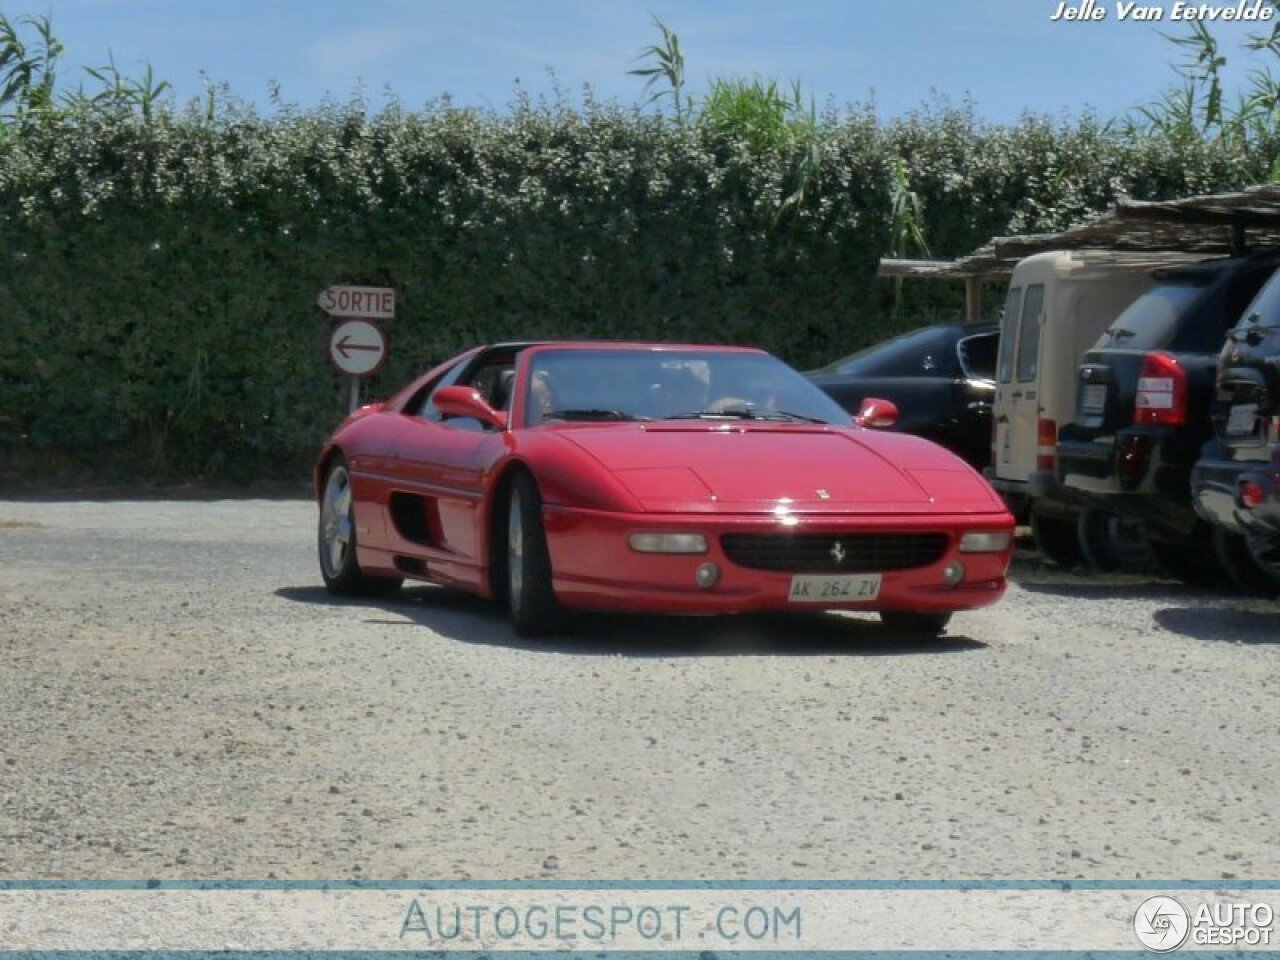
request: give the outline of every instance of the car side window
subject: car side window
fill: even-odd
[[[997,377],[999,383],[1010,383],[1012,379],[1014,350],[1016,345],[1019,318],[1022,299],[1022,288],[1014,287],[1009,291],[1001,324],[1000,344]]]
[[[425,411],[430,410],[429,403],[431,394],[440,386],[448,382],[450,377],[456,374],[459,365],[455,365],[425,383],[406,403],[402,409],[403,414],[418,417],[425,417]]]
[[[1017,355],[1016,374],[1018,382],[1023,383],[1034,381],[1037,375],[1041,327],[1040,323],[1043,306],[1045,289],[1043,284],[1034,284],[1027,287],[1022,306]]]
[[[431,398],[435,391],[441,387],[454,385],[464,371],[466,364],[456,365],[435,381],[426,385],[405,409],[413,412],[415,416],[435,422],[442,422],[444,418],[440,413],[431,403]]]
[[[999,332],[993,332],[973,335],[962,339],[957,343],[957,353],[963,375],[970,379],[991,381],[995,379],[997,363],[997,354],[999,343]]]

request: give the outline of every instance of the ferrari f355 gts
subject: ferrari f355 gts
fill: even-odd
[[[322,447],[315,470],[320,568],[327,587],[338,594],[395,590],[406,578],[444,584],[495,599],[508,609],[517,634],[531,637],[552,629],[565,609],[703,614],[825,609],[877,611],[886,624],[904,633],[943,633],[952,612],[986,606],[1001,598],[1013,543],[1013,519],[982,477],[951,452],[918,437],[879,431],[897,417],[892,402],[869,399],[853,417],[785,363],[759,350],[713,346],[603,342],[502,343],[473,349],[422,375],[390,399],[353,412]]]

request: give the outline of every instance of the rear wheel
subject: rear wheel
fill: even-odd
[[[323,579],[329,592],[340,595],[383,594],[394,592],[403,582],[401,578],[372,577],[362,573],[357,561],[357,538],[350,472],[345,461],[339,457],[331,460],[321,501],[318,534],[318,554]]]
[[[507,515],[507,596],[510,613],[515,632],[522,637],[532,637],[544,634],[555,625],[559,610],[552,587],[551,567],[541,512],[541,500],[536,484],[530,474],[520,473],[513,478],[509,496]]]
[[[1038,511],[1033,508],[1031,512],[1031,528],[1034,540],[1041,554],[1053,563],[1066,569],[1071,569],[1082,563],[1082,555],[1076,520],[1055,516]]]
[[[1206,523],[1200,522],[1192,533],[1177,541],[1147,539],[1147,545],[1155,565],[1161,572],[1188,585],[1205,587],[1220,586],[1225,582],[1225,574],[1216,557],[1213,542],[1212,530]]]
[[[947,629],[952,613],[929,613],[885,610],[879,613],[882,623],[893,632],[906,635],[936,637],[940,635]]]
[[[1270,541],[1256,534],[1243,535],[1235,534],[1223,529],[1217,529],[1214,536],[1215,552],[1219,562],[1231,581],[1245,593],[1263,596],[1275,596],[1280,594],[1280,540]]]
[[[1077,533],[1082,558],[1087,565],[1100,572],[1110,572],[1123,569],[1139,569],[1150,566],[1151,554],[1139,527],[1107,511],[1095,509],[1085,509],[1079,515]]]

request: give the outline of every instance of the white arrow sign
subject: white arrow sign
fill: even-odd
[[[387,354],[387,343],[385,335],[377,324],[365,319],[350,319],[337,324],[332,331],[329,342],[329,359],[336,368],[347,375],[358,378],[368,377],[378,372],[385,362]]]
[[[382,319],[393,319],[395,311],[395,291],[390,288],[351,286],[332,286],[321,292],[317,300],[317,305],[331,316]]]

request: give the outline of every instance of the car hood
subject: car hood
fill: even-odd
[[[1002,512],[1005,508],[983,479],[952,453],[919,438],[855,428],[785,424],[683,423],[583,425],[563,429],[560,435],[606,467],[648,511],[843,513],[935,513]]]

